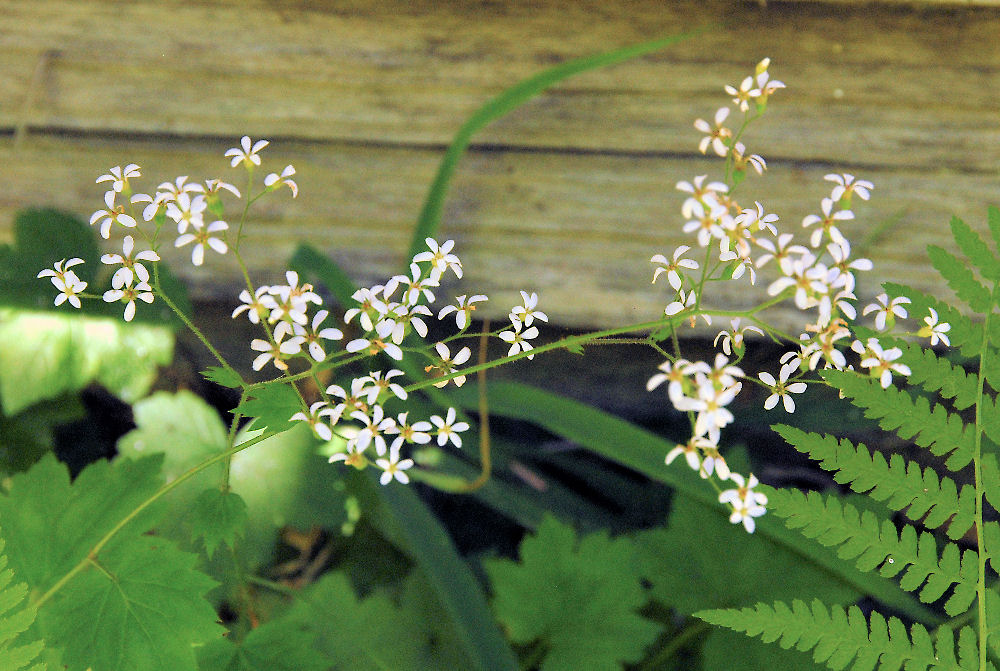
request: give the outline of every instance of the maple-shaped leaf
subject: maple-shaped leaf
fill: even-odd
[[[635,611],[648,601],[636,569],[633,544],[628,538],[611,539],[606,532],[593,533],[578,540],[573,529],[546,515],[534,536],[525,538],[520,547],[521,563],[508,560],[490,560],[484,563],[495,593],[494,610],[515,643],[527,644],[540,639],[548,652],[540,668],[544,671],[583,669],[598,671],[621,669],[621,662],[635,662],[642,658],[644,649],[660,633],[660,626],[639,616]]]
[[[234,492],[224,492],[217,488],[210,488],[202,492],[194,502],[190,510],[189,521],[193,536],[202,539],[207,555],[211,558],[215,550],[222,542],[235,549],[235,539],[244,534],[247,521],[247,506],[243,499]]]
[[[291,428],[290,423],[291,416],[301,410],[301,401],[289,384],[276,383],[254,388],[250,393],[250,397],[238,406],[235,411],[247,417],[255,417],[252,427],[258,429],[266,428],[273,431],[280,431]]]
[[[461,647],[448,628],[449,619],[432,595],[425,582],[410,576],[407,580],[402,598],[402,605],[398,605],[384,593],[377,592],[361,600],[357,597],[345,573],[328,573],[308,589],[289,615],[314,632],[319,648],[337,663],[332,666],[338,671],[367,671],[371,669],[392,669],[400,671],[421,671],[425,669],[472,669],[468,659],[462,658]]]
[[[144,535],[156,522],[163,509],[153,503],[137,515],[133,515],[162,484],[159,473],[162,455],[133,460],[120,457],[114,464],[101,460],[84,469],[71,485],[67,467],[48,454],[30,470],[10,478],[6,496],[0,496],[0,513],[11,567],[35,595],[44,596],[32,632],[63,653],[62,660],[69,671],[81,671],[90,668],[106,671],[195,671],[194,646],[221,634],[214,610],[202,596],[216,583],[195,569],[196,556],[180,551],[165,539]],[[110,541],[98,548],[103,539]]]
[[[290,618],[282,618],[263,624],[249,632],[243,640],[234,642],[227,638],[215,640],[198,650],[199,668],[205,671],[324,671],[335,667],[334,661],[315,648],[315,634],[300,622]]]

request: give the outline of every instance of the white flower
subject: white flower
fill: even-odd
[[[714,152],[721,157],[725,157],[728,152],[728,143],[732,137],[732,131],[722,125],[730,113],[729,107],[722,107],[717,110],[714,117],[714,126],[699,118],[694,123],[694,127],[701,132],[706,134],[699,143],[699,151],[705,155],[710,145]]]
[[[380,478],[380,482],[383,486],[389,484],[394,478],[401,483],[405,484],[409,483],[409,478],[404,470],[411,468],[415,463],[411,458],[399,460],[399,446],[394,442],[390,449],[388,459],[380,458],[376,460],[376,465],[384,470]]]
[[[77,309],[81,308],[81,302],[77,294],[85,290],[88,283],[81,280],[70,267],[84,263],[81,258],[75,257],[68,260],[63,259],[54,264],[54,269],[44,269],[37,274],[36,278],[51,277],[51,282],[60,292],[54,300],[54,305],[58,306],[67,301]]]
[[[105,193],[105,197],[106,209],[95,212],[90,219],[90,226],[100,222],[100,236],[105,239],[110,239],[110,231],[112,224],[116,222],[125,227],[134,227],[138,224],[133,217],[125,213],[123,207],[115,204],[116,192],[112,190]]]
[[[733,148],[733,163],[734,169],[741,172],[745,171],[748,166],[752,168],[758,175],[762,175],[767,168],[766,162],[764,158],[758,154],[745,155],[746,150],[745,145],[741,142],[736,142]]]
[[[857,340],[851,345],[853,350],[863,355],[867,353],[869,356],[860,362],[861,368],[869,368],[872,376],[878,378],[883,388],[888,388],[892,381],[892,372],[896,372],[902,375],[911,375],[911,369],[904,364],[895,361],[902,356],[902,350],[896,346],[884,351],[876,338],[869,338],[864,346]]]
[[[385,439],[381,434],[394,426],[395,422],[392,417],[384,417],[383,407],[374,404],[370,414],[357,410],[351,413],[350,417],[366,424],[350,442],[355,452],[363,452],[370,444],[374,444],[376,452],[380,457],[385,454],[387,447]]]
[[[387,301],[392,296],[398,286],[406,285],[402,299],[406,305],[412,306],[417,304],[421,297],[429,303],[434,303],[435,296],[430,287],[439,287],[439,281],[435,276],[423,277],[423,273],[419,265],[415,263],[410,264],[411,277],[400,275],[392,277],[385,286],[383,294]]]
[[[429,372],[436,369],[440,371],[444,376],[456,372],[457,368],[469,360],[471,356],[471,351],[469,347],[464,347],[460,349],[456,355],[452,359],[450,351],[446,344],[439,342],[434,345],[440,359],[440,363],[435,365],[427,366],[424,371]],[[461,375],[450,379],[456,386],[460,387],[466,382],[466,375]],[[435,382],[433,386],[441,388],[447,385],[450,380],[443,380],[445,381]]]
[[[167,203],[165,215],[177,224],[179,234],[184,234],[190,226],[196,229],[202,228],[204,224],[203,214],[207,207],[207,200],[204,195],[198,194],[192,198],[186,191],[177,195],[176,199]]]
[[[331,423],[336,423],[338,415],[335,409],[329,407],[327,402],[323,401],[319,401],[312,404],[309,409],[308,413],[300,411],[294,414],[289,421],[303,421],[307,422],[316,434],[322,439],[326,441],[332,440],[332,430],[330,425],[322,421],[323,416],[330,416],[335,418]]]
[[[141,251],[133,257],[132,253],[134,249],[134,240],[132,236],[125,236],[123,243],[123,254],[104,254],[101,258],[102,262],[109,265],[118,264],[124,266],[115,272],[114,277],[121,275],[123,279],[120,283],[126,285],[130,285],[136,276],[141,282],[149,282],[150,274],[139,261],[150,261],[155,262],[160,260],[159,255],[151,250]]]
[[[736,351],[741,351],[743,347],[745,333],[752,331],[757,333],[763,336],[763,331],[757,326],[749,325],[740,328],[741,318],[731,320],[732,329],[720,331],[713,342],[713,346],[717,346],[720,339],[722,340],[722,349],[726,356],[730,356]]]
[[[402,361],[403,353],[400,347],[389,339],[394,327],[394,322],[388,320],[377,323],[375,331],[377,337],[371,338],[361,338],[350,341],[345,348],[350,353],[365,351],[372,356],[382,351],[395,360]]]
[[[789,394],[803,393],[808,386],[802,382],[795,382],[787,384],[788,379],[795,367],[786,365],[781,367],[778,381],[768,372],[759,373],[760,379],[771,388],[772,393],[766,400],[764,405],[765,409],[770,410],[774,408],[780,398],[786,412],[793,413],[795,408],[794,400]]]
[[[748,533],[753,533],[755,526],[754,518],[759,517],[766,513],[767,496],[762,493],[752,491],[759,483],[755,476],[751,474],[747,483],[740,474],[731,473],[729,479],[738,485],[736,489],[729,489],[720,493],[719,498],[720,503],[729,503],[733,508],[733,512],[730,517],[730,523],[737,524],[742,522]]]
[[[461,262],[457,256],[450,253],[454,245],[454,240],[448,240],[440,246],[433,238],[426,238],[425,241],[430,251],[418,253],[412,259],[413,263],[418,263],[427,261],[431,263],[433,268],[437,271],[438,276],[450,268],[459,279],[463,273]]]
[[[502,331],[499,335],[500,338],[511,345],[508,351],[508,356],[513,356],[522,351],[527,352],[534,348],[527,340],[537,337],[539,333],[538,328],[533,326],[523,330],[519,322],[513,322],[513,330]],[[527,356],[529,360],[533,359],[534,353]]]
[[[392,369],[383,374],[381,371],[369,372],[369,382],[371,386],[362,390],[362,393],[367,395],[367,403],[374,404],[382,392],[386,391],[393,395],[401,400],[406,400],[408,395],[404,388],[397,383],[391,382],[391,378],[403,375],[403,371],[396,369]]]
[[[322,323],[330,313],[326,310],[320,310],[314,315],[310,330],[294,323],[293,333],[304,338],[304,343],[315,362],[323,362],[326,357],[326,352],[320,340],[334,341],[343,339],[343,332],[334,327],[320,328]],[[279,332],[277,326],[274,334]],[[279,327],[288,323],[282,322]]]
[[[205,190],[206,194],[211,195],[217,194],[220,190],[227,190],[237,198],[241,197],[240,191],[232,184],[224,182],[219,179],[207,179],[205,182]]]
[[[692,437],[686,444],[682,445],[679,444],[666,455],[665,462],[669,466],[678,456],[683,455],[689,467],[693,470],[701,472],[702,468],[702,461],[701,450],[708,447],[714,447],[714,444],[704,437]]]
[[[680,181],[675,185],[678,190],[692,194],[682,205],[682,213],[684,217],[690,219],[699,207],[704,211],[709,212],[714,219],[720,216],[726,209],[720,205],[717,194],[728,192],[728,186],[721,182],[712,182],[704,184],[707,175],[695,176],[693,182]]]
[[[378,297],[384,287],[377,286],[370,288],[361,288],[351,296],[359,305],[346,311],[344,317],[344,322],[349,324],[354,317],[358,315],[361,328],[367,332],[375,330],[375,322],[379,321],[388,314],[388,305]]]
[[[446,418],[444,419],[437,415],[431,416],[430,420],[437,428],[437,441],[439,446],[445,446],[449,440],[456,446],[460,448],[462,444],[461,438],[458,434],[469,429],[469,424],[465,422],[456,422],[456,412],[455,408],[449,408]]]
[[[675,406],[679,403],[684,396],[684,386],[689,382],[686,370],[692,363],[685,359],[679,359],[675,362],[666,361],[657,368],[663,372],[653,375],[647,382],[646,389],[652,391],[664,382],[668,382],[668,397]]]
[[[691,259],[682,258],[685,253],[691,249],[689,245],[681,245],[675,249],[671,260],[668,261],[664,255],[660,254],[654,255],[649,262],[660,265],[654,271],[652,283],[654,283],[660,274],[666,272],[668,281],[675,291],[679,291],[682,286],[682,278],[678,271],[682,268],[696,270],[699,266],[697,262]]]
[[[293,198],[297,196],[298,188],[296,182],[289,178],[296,173],[293,165],[288,165],[283,170],[281,174],[271,173],[265,177],[264,184],[270,190],[275,190],[284,185],[288,187],[293,192]]]
[[[141,300],[148,304],[153,302],[154,298],[151,286],[145,282],[139,282],[133,286],[125,284],[125,276],[116,274],[112,279],[112,289],[105,292],[102,299],[106,302],[114,302],[118,301],[125,302],[124,320],[129,323],[134,318],[136,310],[135,299]]]
[[[431,438],[428,432],[433,429],[432,425],[426,421],[417,421],[411,425],[407,421],[408,412],[403,412],[398,415],[394,426],[385,431],[386,434],[397,435],[389,449],[395,448],[397,449],[405,443],[410,443],[425,444],[430,442]]]
[[[175,199],[182,193],[204,193],[205,189],[202,185],[195,183],[186,183],[188,176],[184,175],[176,178],[174,182],[163,182],[157,188],[157,195],[161,196],[162,200],[171,201]]]
[[[870,197],[870,189],[874,188],[870,181],[857,179],[851,174],[843,173],[845,174],[828,174],[823,177],[827,181],[835,182],[836,186],[832,189],[831,198],[834,201],[844,201],[849,206],[852,194],[856,194],[862,199],[867,201]]]
[[[253,339],[250,348],[261,353],[255,359],[252,365],[253,370],[260,371],[269,360],[273,360],[274,366],[280,370],[284,371],[288,369],[285,359],[290,356],[300,353],[303,337],[293,337],[286,340],[273,343],[260,339]]]
[[[196,243],[192,252],[192,263],[196,266],[202,265],[204,261],[205,246],[210,247],[219,254],[225,254],[228,249],[227,244],[221,239],[210,234],[229,229],[228,224],[222,221],[216,221],[206,227],[196,228],[194,233],[186,233],[179,236],[175,242],[175,247],[180,247],[192,242]]]
[[[774,214],[765,214],[761,202],[755,201],[755,208],[750,208],[742,210],[740,214],[735,217],[735,223],[744,227],[751,232],[767,230],[773,235],[777,236],[777,230],[774,223],[778,221],[778,216]]]
[[[883,293],[876,296],[876,302],[868,305],[864,309],[862,314],[867,315],[872,312],[876,312],[875,319],[876,330],[883,331],[894,322],[894,315],[905,319],[909,313],[901,305],[911,303],[910,299],[903,297],[894,298],[890,300],[887,294]]]
[[[695,306],[697,299],[695,291],[690,291],[687,294],[682,290],[678,292],[678,300],[667,305],[664,311],[664,315],[671,316],[675,315],[685,310]]]
[[[512,323],[516,324],[519,323],[526,327],[530,326],[533,320],[537,319],[544,322],[548,322],[548,316],[543,312],[536,309],[538,302],[538,294],[533,292],[530,294],[522,290],[520,292],[523,304],[518,306],[513,307],[509,317]]]
[[[234,310],[231,316],[233,319],[245,311],[251,323],[256,324],[260,323],[261,318],[266,318],[270,310],[277,307],[277,305],[273,298],[269,295],[269,286],[263,285],[257,288],[252,298],[249,291],[245,289],[239,294],[239,298],[243,303]]]
[[[738,105],[741,111],[746,112],[750,109],[749,101],[760,96],[762,93],[761,89],[757,88],[755,78],[748,76],[741,83],[738,89],[729,84],[724,87],[725,92],[732,96],[733,103]]]
[[[367,375],[352,379],[350,394],[340,386],[335,384],[327,387],[326,393],[342,400],[334,408],[339,418],[343,413],[356,410],[367,411],[367,405],[364,399],[364,388],[370,379]]]
[[[946,334],[951,328],[950,323],[938,323],[938,313],[932,308],[928,308],[930,315],[923,320],[926,325],[919,330],[917,335],[920,337],[930,337],[931,341],[931,346],[937,345],[939,341],[943,342],[946,346],[950,346],[950,340]]]
[[[255,143],[252,142],[249,136],[243,136],[241,140],[241,147],[227,150],[224,155],[227,157],[232,157],[231,166],[235,167],[242,162],[249,170],[255,165],[259,166],[261,163],[261,158],[256,154],[270,143],[266,140],[260,140]]]
[[[475,303],[488,300],[487,296],[483,295],[474,295],[468,299],[466,295],[456,297],[456,305],[448,305],[441,309],[438,315],[438,319],[441,320],[448,314],[455,312],[457,327],[461,330],[465,330],[468,326],[471,320],[471,313],[477,309]]]
[[[815,249],[821,245],[824,232],[836,243],[847,240],[836,226],[836,222],[854,219],[853,211],[842,209],[832,212],[834,205],[838,202],[831,198],[823,198],[821,202],[822,217],[815,215],[808,215],[803,219],[802,226],[807,228],[815,224],[820,224],[819,228],[812,232],[810,243]]]
[[[141,176],[140,167],[136,164],[132,163],[127,165],[124,169],[119,166],[112,167],[109,171],[109,174],[105,174],[96,179],[95,183],[100,183],[108,181],[112,181],[112,191],[119,193],[125,191],[128,186],[128,182],[130,178]]]

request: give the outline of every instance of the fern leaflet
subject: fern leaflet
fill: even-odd
[[[965,612],[975,597],[978,577],[977,554],[968,549],[960,559],[958,546],[948,543],[939,560],[936,542],[931,534],[925,531],[918,536],[913,526],[904,526],[900,534],[890,520],[880,521],[870,510],[860,514],[854,506],[841,503],[836,497],[824,497],[815,492],[805,494],[796,490],[777,490],[769,501],[775,515],[785,518],[788,528],[800,528],[803,534],[827,546],[839,545],[837,555],[844,559],[854,559],[860,570],[869,571],[877,568],[883,577],[893,577],[904,571],[900,584],[903,590],[914,591],[920,588],[919,598],[926,603],[936,601],[950,586],[955,585],[954,592],[944,606],[949,616]]]
[[[907,462],[899,455],[893,455],[888,463],[880,452],[870,452],[864,444],[855,445],[850,441],[827,435],[811,434],[786,425],[778,425],[772,428],[796,449],[821,462],[819,466],[829,471],[836,471],[834,478],[839,484],[848,484],[854,492],[865,493],[896,511],[904,510],[911,519],[919,521],[926,515],[923,524],[930,528],[938,528],[949,522],[948,536],[953,539],[961,538],[974,524],[975,506],[975,493],[973,488],[966,485],[959,491],[951,478],[940,478],[932,468],[921,469],[915,462]]]
[[[951,230],[954,238],[964,254],[976,267],[985,279],[993,281],[1000,281],[1000,262],[988,247],[986,243],[975,231],[959,218],[953,216],[950,223]]]
[[[12,584],[15,573],[7,567],[8,561],[4,552],[4,541],[0,538],[0,668],[9,671],[19,671],[23,669],[30,671],[44,671],[47,666],[43,663],[36,663],[28,669],[27,665],[33,663],[44,648],[44,643],[39,640],[14,646],[14,641],[33,624],[36,614],[35,609],[24,602],[28,593],[28,586],[23,583]]]
[[[950,399],[956,410],[962,410],[975,405],[978,394],[978,376],[968,373],[960,366],[953,364],[943,357],[939,357],[931,350],[903,340],[893,338],[890,343],[904,352],[903,361],[911,368],[911,374],[906,378],[910,384],[920,385],[925,391],[940,394],[942,398]],[[889,340],[882,337],[883,345]]]
[[[991,310],[992,302],[989,290],[979,282],[964,262],[951,253],[936,245],[929,245],[928,250],[928,255],[932,263],[958,297],[965,302],[977,313],[985,313]]]
[[[966,466],[972,461],[974,453],[974,437],[958,415],[947,412],[943,405],[937,404],[932,408],[927,398],[917,397],[891,386],[884,389],[875,381],[852,372],[828,370],[822,372],[823,379],[839,388],[851,400],[852,404],[865,410],[865,417],[878,420],[881,427],[886,430],[894,431],[903,439],[911,439],[920,446],[929,448],[934,455],[941,456],[950,454],[945,465],[954,472]]]
[[[893,671],[905,667],[909,671],[969,671],[977,669],[978,659],[963,655],[960,641],[960,661],[956,661],[953,636],[949,630],[940,629],[936,647],[926,629],[917,623],[908,631],[899,619],[892,617],[887,620],[877,612],[871,613],[870,624],[856,605],[846,610],[838,605],[828,608],[817,599],[810,605],[796,599],[790,607],[781,601],[771,606],[760,602],[753,608],[699,611],[696,616],[710,623],[761,638],[765,642],[778,641],[785,650],[794,647],[801,651],[813,650],[814,660],[836,670],[845,668],[853,661],[852,671]]]

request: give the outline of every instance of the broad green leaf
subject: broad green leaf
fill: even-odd
[[[236,408],[234,412],[254,418],[253,427],[262,430],[266,428],[272,431],[282,431],[291,428],[290,417],[301,410],[301,401],[289,384],[279,383],[274,383],[255,387],[249,392],[249,397]]]
[[[127,402],[133,402],[147,393],[156,378],[159,366],[168,364],[172,357],[174,336],[168,328],[133,324],[102,318],[9,310],[0,310],[0,399],[7,414],[14,414],[39,401],[78,391],[92,382],[98,382]]]
[[[223,543],[235,550],[235,540],[243,535],[247,521],[247,506],[241,497],[233,492],[224,492],[215,487],[203,491],[193,503],[190,515],[190,523],[193,537],[202,539],[207,555],[211,558],[216,548]]]
[[[214,610],[202,596],[216,583],[195,569],[196,556],[179,551],[166,539],[142,534],[156,523],[157,506],[154,502],[151,514],[141,514],[124,524],[160,486],[161,455],[135,460],[120,458],[113,464],[98,461],[82,471],[71,485],[67,468],[48,454],[28,472],[11,477],[7,495],[0,498],[0,512],[11,565],[21,579],[26,580],[33,594],[46,596],[38,610],[38,620],[33,631],[53,647],[61,648],[69,671],[91,668],[106,671],[192,671],[196,668],[193,647],[221,634]],[[110,541],[94,553],[103,538]]]
[[[469,669],[469,659],[461,654],[461,643],[456,639],[447,617],[435,600],[426,582],[413,576],[407,578],[401,604],[396,604],[381,590],[359,600],[345,574],[334,572],[324,576],[298,600],[290,616],[302,624],[316,636],[318,646],[333,662],[330,667],[336,671],[367,671],[374,669],[401,671],[423,671],[427,669]]]
[[[290,618],[283,618],[263,624],[252,630],[242,641],[234,642],[228,638],[219,638],[202,647],[198,652],[199,668],[203,671],[325,671],[333,666],[333,660],[318,650],[314,645],[316,636],[302,624]]]
[[[484,562],[495,595],[494,610],[515,643],[526,644],[540,641],[547,651],[540,668],[544,671],[583,669],[617,671],[623,662],[636,662],[642,658],[645,648],[660,634],[661,626],[642,617],[636,612],[649,600],[638,575],[634,546],[628,538],[611,539],[605,532],[597,532],[578,539],[573,529],[547,515],[534,535],[523,539],[520,548],[520,562],[505,560],[488,560]]]
[[[783,600],[798,597],[819,598],[828,603],[850,604],[860,598],[860,592],[821,567],[807,561],[796,550],[767,543],[735,527],[726,519],[687,497],[679,496],[674,499],[667,528],[639,532],[634,537],[644,576],[651,582],[653,598],[688,615],[698,609],[744,605],[759,600]],[[773,580],[774,575],[780,575],[782,580]]]

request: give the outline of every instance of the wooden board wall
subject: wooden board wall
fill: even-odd
[[[465,118],[501,90],[546,67],[581,56],[719,22],[698,38],[652,55],[568,80],[481,133],[462,164],[446,206],[441,237],[455,238],[468,272],[455,292],[488,293],[493,299],[487,316],[503,316],[522,288],[538,290],[549,316],[563,325],[600,327],[655,318],[666,304],[663,286],[651,286],[649,257],[684,242],[676,181],[721,170],[719,162],[700,156],[692,123],[727,102],[722,86],[740,81],[764,55],[773,58],[772,73],[788,85],[747,139],[749,149],[768,158],[767,177],[748,180],[742,200],[760,200],[793,231],[829,191],[826,172],[850,172],[875,182],[874,198],[846,228],[857,250],[876,261],[876,278],[904,281],[946,296],[928,274],[923,248],[929,243],[948,244],[947,222],[954,213],[984,231],[986,206],[1000,203],[1000,15],[996,8],[923,8],[862,4],[768,4],[681,0],[560,0],[533,2],[395,0],[114,2],[110,0],[0,0],[0,240],[8,240],[14,212],[29,205],[63,207],[85,218],[102,205],[102,188],[93,180],[111,166],[139,162],[148,188],[180,174],[241,180],[221,154],[244,134],[269,139],[264,170],[295,164],[301,194],[294,202],[283,191],[255,208],[244,247],[253,274],[262,282],[276,281],[297,241],[306,239],[334,257],[359,281],[372,282],[398,271],[422,200],[444,148]],[[214,259],[198,270],[177,253],[167,256],[200,299],[229,301],[239,282],[234,262]],[[745,305],[764,292],[747,286],[743,294],[730,287],[712,303],[724,308]],[[871,279],[860,287],[865,297],[878,292]]]

